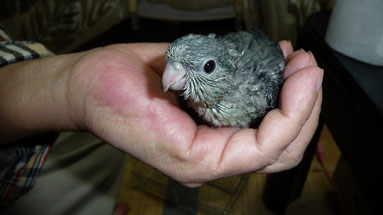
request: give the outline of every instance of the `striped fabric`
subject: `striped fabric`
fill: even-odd
[[[57,136],[57,134],[47,134],[29,138],[13,143],[8,144],[4,146],[0,146],[0,207],[7,205],[29,191],[33,186],[40,171],[45,161],[51,145]],[[0,26],[0,67],[9,64],[21,61],[53,55],[52,53],[39,43],[20,41],[12,41]]]
[[[23,41],[17,41],[1,40],[0,43],[0,66],[2,66],[16,62],[21,61],[22,61],[36,58],[45,57],[53,54],[47,50],[44,46],[39,43],[35,43]]]

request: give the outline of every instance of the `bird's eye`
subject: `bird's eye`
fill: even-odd
[[[215,62],[214,60],[210,60],[206,62],[204,66],[204,70],[206,73],[210,73],[214,71],[216,64],[215,66]]]

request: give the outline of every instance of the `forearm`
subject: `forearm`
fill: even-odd
[[[0,68],[0,143],[6,143],[20,138],[26,136],[38,133],[56,130],[72,130],[76,129],[75,111],[73,111],[68,103],[67,92],[68,78],[70,74],[70,67],[80,56],[80,54],[72,54],[70,55],[61,55],[16,63]]]

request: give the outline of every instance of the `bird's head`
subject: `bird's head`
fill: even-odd
[[[230,87],[231,78],[235,71],[235,55],[213,33],[207,36],[201,35],[190,34],[174,41],[168,48],[166,52],[166,67],[162,77],[162,82],[163,90],[166,91],[170,89],[178,91],[183,91],[183,96],[195,103],[199,103],[206,106],[214,105],[216,101],[220,99],[227,92]]]

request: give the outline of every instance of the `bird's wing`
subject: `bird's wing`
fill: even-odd
[[[279,87],[282,81],[282,75],[284,68],[284,59],[283,54],[278,44],[271,40],[266,34],[259,30],[249,32],[239,32],[226,35],[223,39],[225,40],[241,54],[236,63],[237,71],[233,83],[232,92],[230,96],[232,96],[231,100],[235,101],[249,97],[253,98],[245,102],[246,104],[255,102],[258,104],[264,104],[270,107],[275,107],[275,97],[277,97],[279,93]],[[253,96],[262,92],[264,95]],[[258,101],[253,101],[254,96],[257,100]]]

